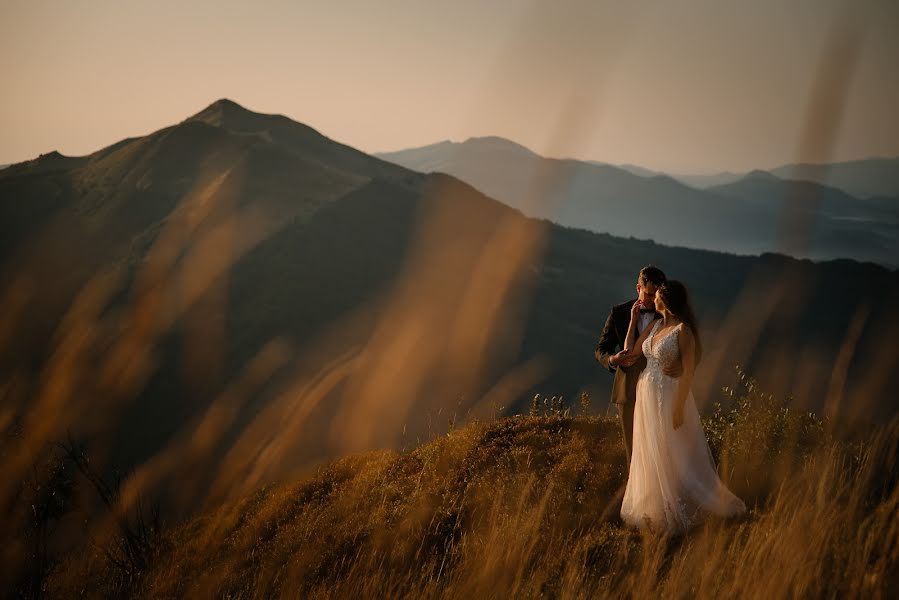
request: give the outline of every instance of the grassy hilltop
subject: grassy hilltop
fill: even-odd
[[[297,482],[265,487],[252,495],[219,507],[150,539],[142,568],[129,571],[123,555],[97,553],[70,559],[52,583],[67,596],[79,593],[149,597],[465,597],[469,598],[630,596],[635,597],[886,597],[899,586],[899,491],[896,466],[899,432],[896,422],[855,442],[836,441],[815,416],[786,409],[744,375],[739,390],[728,390],[730,410],[719,407],[703,422],[724,479],[751,507],[745,519],[727,521],[713,520],[678,540],[624,529],[617,516],[627,470],[618,422],[612,417],[572,416],[558,404],[535,403],[530,414],[472,423],[411,449],[355,454],[320,467],[314,475]]]
[[[893,391],[899,387],[899,325],[893,308],[899,301],[899,271],[849,260],[814,263],[777,254],[747,256],[666,246],[647,240],[611,236],[530,218],[447,174],[414,172],[347,146],[284,116],[254,112],[223,98],[182,121],[140,137],[121,140],[83,157],[66,157],[54,151],[0,172],[0,382],[16,382],[0,410],[30,412],[37,390],[51,383],[41,371],[63,330],[75,347],[82,343],[63,318],[76,303],[90,301],[92,308],[83,325],[99,336],[85,345],[101,357],[117,351],[113,378],[83,348],[73,352],[71,369],[88,385],[102,388],[65,401],[71,410],[34,414],[39,419],[62,413],[55,435],[70,427],[102,434],[117,467],[127,470],[145,463],[174,441],[184,426],[203,415],[274,339],[290,345],[310,378],[334,364],[347,350],[406,339],[385,332],[405,327],[423,363],[402,394],[395,388],[388,393],[395,406],[416,406],[409,416],[483,397],[525,364],[546,364],[545,375],[506,404],[508,413],[525,412],[531,395],[548,389],[572,398],[585,391],[595,398],[608,397],[612,378],[596,362],[593,351],[611,306],[631,298],[638,269],[652,262],[688,284],[708,352],[696,376],[697,397],[705,398],[730,379],[730,364],[742,364],[774,392],[795,395],[794,407],[823,412],[824,407],[864,421],[897,414]],[[273,385],[252,395],[231,429],[240,430],[274,402]],[[328,421],[330,407],[358,414],[358,403],[389,396],[374,393],[320,404],[309,417]],[[334,458],[311,426],[303,437],[304,461]],[[372,447],[396,447],[397,423],[385,419],[387,435]],[[424,424],[410,417],[409,432],[421,433]],[[97,410],[109,416],[98,424]]]
[[[773,253],[755,257],[671,247],[532,220],[449,175],[417,173],[362,153],[283,116],[259,114],[223,99],[178,124],[76,158],[50,153],[0,171],[0,480],[0,589],[25,597],[368,597],[579,597],[601,595],[884,595],[896,588],[897,427],[848,437],[848,428],[896,416],[899,271],[849,260],[814,263]],[[710,523],[681,540],[662,540],[623,529],[616,515],[627,471],[617,422],[586,410],[575,418],[558,404],[527,406],[536,391],[606,399],[611,377],[597,365],[592,351],[610,305],[628,299],[638,269],[653,260],[690,284],[708,351],[695,383],[702,405],[733,379],[730,365],[741,364],[786,401],[782,406],[747,378],[707,414],[706,431],[725,480],[753,509],[744,521]],[[432,427],[431,417],[458,405],[468,417]],[[505,418],[486,421],[479,411],[492,402]],[[823,423],[804,410],[830,416]]]

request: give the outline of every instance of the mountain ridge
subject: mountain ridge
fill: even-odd
[[[899,272],[855,261],[810,262],[773,254],[749,256],[663,245],[654,241],[608,235],[530,218],[452,175],[417,173],[356,151],[348,153],[341,144],[319,153],[320,138],[311,135],[310,147],[300,147],[299,127],[289,124],[266,137],[257,131],[233,131],[198,120],[187,120],[144,136],[106,146],[78,168],[34,174],[0,172],[0,222],[7,266],[47,274],[50,284],[70,274],[67,289],[38,287],[50,308],[28,307],[11,335],[22,341],[16,352],[24,360],[44,355],[58,318],[85,280],[110,261],[123,265],[128,276],[137,278],[160,234],[178,224],[182,202],[211,176],[233,167],[220,197],[204,207],[223,220],[234,210],[261,210],[275,221],[266,236],[241,249],[225,279],[227,304],[221,308],[224,340],[219,344],[223,373],[238,373],[274,338],[287,340],[315,364],[315,340],[352,314],[363,332],[349,341],[362,345],[376,325],[378,313],[412,258],[422,215],[439,206],[454,208],[452,224],[433,242],[445,257],[468,256],[473,262],[434,272],[432,283],[449,302],[465,289],[467,273],[501,222],[542,228],[544,238],[541,256],[527,267],[536,287],[531,291],[512,290],[499,304],[510,311],[526,292],[529,305],[522,337],[485,369],[485,381],[493,384],[518,363],[545,354],[555,366],[545,380],[519,395],[509,410],[519,409],[536,390],[552,390],[571,398],[585,390],[604,398],[611,381],[591,353],[609,308],[631,296],[637,271],[648,263],[660,264],[671,276],[687,281],[705,326],[716,335],[739,304],[766,305],[769,286],[744,287],[759,273],[796,271],[797,288],[791,296],[816,298],[795,326],[802,332],[814,326],[816,340],[787,336],[789,329],[778,323],[745,359],[747,368],[758,367],[759,374],[771,373],[764,361],[798,355],[812,342],[825,365],[839,352],[845,325],[862,306],[871,305],[871,323],[888,323],[894,294],[899,293]],[[182,332],[177,328],[162,339],[159,367],[121,421],[114,453],[127,467],[147,458],[214,399],[226,380],[210,376],[200,390],[184,385],[180,349]],[[10,246],[57,217],[65,227],[41,239],[35,259],[59,255],[58,262],[37,270]],[[744,352],[739,339],[709,339],[710,356],[719,356],[722,364]],[[313,435],[299,442],[298,454],[320,459],[334,449]],[[729,373],[709,365],[696,383],[714,390]],[[553,174],[577,177],[579,165],[574,161],[552,161]],[[858,347],[876,348],[882,329],[865,327]],[[825,395],[813,385],[796,401],[813,403]],[[852,360],[859,378],[865,378],[864,353]],[[646,181],[625,171],[596,167],[619,175],[625,181]],[[250,412],[266,405],[272,397],[259,393]],[[462,281],[459,290],[442,288],[455,277]],[[850,374],[847,394],[855,393],[857,382]],[[788,377],[777,385],[788,388],[795,383]],[[245,233],[240,226],[234,234],[242,240]],[[683,185],[663,180],[673,190]],[[877,290],[864,283],[880,281]],[[853,397],[853,407],[866,400]],[[483,260],[502,258],[485,254]]]
[[[759,188],[757,182],[764,180],[776,187],[782,179],[769,171],[757,170],[727,178],[728,182],[698,189],[675,176],[624,168],[594,161],[542,157],[534,153],[506,152],[517,145],[507,140],[485,143],[471,137],[469,142],[452,146],[444,144],[381,155],[414,170],[447,172],[532,217],[545,218],[561,225],[583,227],[594,231],[654,240],[670,245],[755,255],[783,250],[785,241],[777,229],[791,202],[800,197],[823,196],[825,204],[838,202],[834,187],[812,181],[783,183],[792,188],[788,193],[781,189],[765,197],[749,197],[740,187]],[[802,213],[815,233],[807,246],[795,249],[799,258],[822,260],[845,258],[877,262],[892,268],[899,266],[899,203],[883,199],[859,200],[842,191],[837,211]],[[554,188],[547,188],[539,182],[552,181],[565,182]],[[683,215],[696,215],[695,220],[683,219]],[[882,222],[871,220],[876,213]]]

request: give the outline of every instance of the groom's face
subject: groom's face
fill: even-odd
[[[653,282],[639,278],[637,285],[637,289],[638,297],[646,307],[651,307],[654,305],[654,301],[657,290],[657,286]]]

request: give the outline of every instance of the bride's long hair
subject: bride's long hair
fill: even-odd
[[[677,318],[686,324],[692,331],[695,341],[695,354],[696,358],[695,363],[698,364],[702,356],[702,346],[698,329],[696,318],[691,305],[688,292],[686,286],[681,282],[677,280],[668,280],[659,287],[657,291],[663,301],[665,308]]]

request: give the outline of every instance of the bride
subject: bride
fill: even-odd
[[[632,450],[628,479],[620,515],[627,524],[675,534],[684,532],[708,514],[728,516],[746,511],[744,503],[727,489],[720,480],[700,422],[700,418],[690,388],[696,364],[701,356],[701,346],[685,286],[677,281],[667,281],[655,295],[655,308],[662,315],[635,340],[640,306],[639,299],[633,306],[623,354],[645,354],[648,363],[637,381]],[[683,375],[678,379],[664,374],[663,367],[679,358],[683,361]]]

